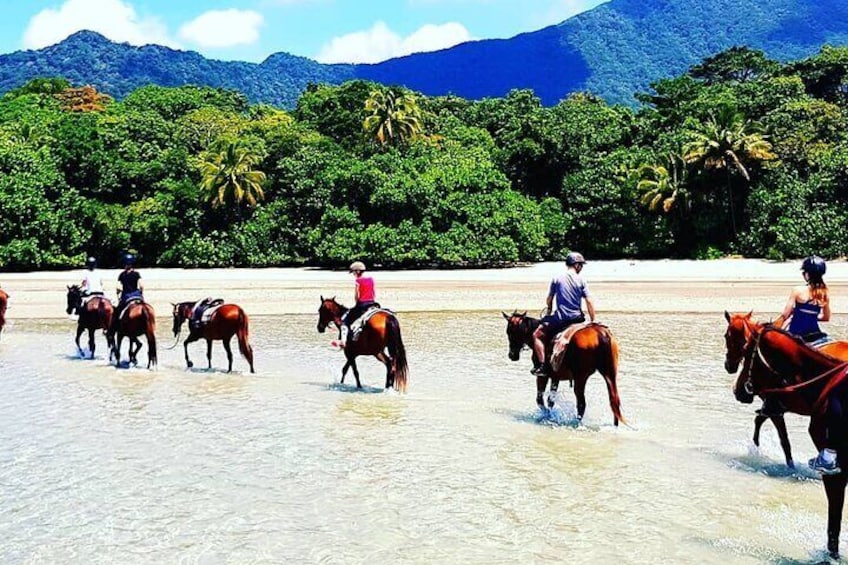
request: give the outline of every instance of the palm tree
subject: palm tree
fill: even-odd
[[[240,218],[241,215],[241,205],[246,202],[249,207],[255,206],[258,200],[264,199],[262,185],[266,179],[266,174],[253,168],[261,161],[261,156],[238,142],[233,141],[225,143],[220,149],[213,149],[204,153],[198,167],[202,176],[201,190],[214,207],[229,203],[234,205]]]
[[[669,153],[666,165],[643,164],[638,170],[638,177],[637,190],[643,194],[640,201],[652,211],[657,211],[661,209],[664,213],[668,213],[673,209],[678,208],[683,216],[691,207],[691,200],[689,191],[686,186],[687,174],[686,163],[681,155],[674,153]]]
[[[684,148],[684,157],[686,162],[697,166],[706,171],[725,170],[733,235],[737,234],[732,181],[732,176],[737,175],[743,177],[746,182],[750,182],[750,167],[775,158],[771,145],[764,136],[754,131],[741,113],[730,107],[723,107],[719,113],[711,118],[697,130],[691,132],[692,139]]]
[[[421,131],[421,110],[414,96],[389,89],[389,90],[373,90],[365,104],[365,109],[369,114],[363,122],[363,126],[367,133],[381,145],[392,143],[402,144],[411,139],[415,138]]]

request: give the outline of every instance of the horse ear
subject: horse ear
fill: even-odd
[[[527,311],[524,311],[521,315],[521,317],[526,317],[527,315]]]
[[[725,310],[724,312],[724,316],[728,323],[732,320],[731,319],[729,312]]]
[[[324,300],[324,299],[323,295],[320,295],[320,299],[322,303]]]
[[[330,300],[334,302],[336,302],[336,296],[334,295]]]
[[[751,310],[745,317],[750,320],[752,316],[753,312],[753,310]]]
[[[510,316],[504,312],[502,310],[502,314],[505,319],[508,320],[510,319]]]

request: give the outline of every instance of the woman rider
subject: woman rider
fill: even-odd
[[[376,299],[374,279],[369,276],[365,276],[366,267],[364,263],[360,261],[356,261],[349,266],[349,273],[353,274],[355,283],[355,287],[354,296],[355,304],[342,318],[342,323],[339,347],[345,347],[347,343],[349,330],[352,323],[370,308],[376,305]]]
[[[134,268],[136,261],[135,256],[131,253],[126,253],[122,259],[122,265],[124,269],[118,277],[119,287],[117,291],[119,294],[119,302],[114,314],[112,327],[113,331],[117,329],[118,321],[122,312],[130,300],[139,299],[143,300],[143,292],[144,288],[141,279],[141,275]]]

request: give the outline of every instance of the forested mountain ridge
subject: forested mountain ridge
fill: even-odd
[[[156,46],[135,47],[114,43],[93,32],[79,32],[59,44],[40,50],[0,55],[0,92],[8,91],[38,76],[63,76],[78,84],[91,84],[119,99],[143,85],[175,86],[193,84],[239,89],[252,101],[270,103],[291,108],[309,82],[336,84],[355,78],[402,85],[429,95],[453,94],[472,99],[502,96],[515,88],[530,88],[549,106],[575,91],[590,91],[613,103],[636,104],[632,94],[646,90],[652,81],[679,74],[706,57],[738,44],[761,50],[778,61],[795,60],[817,53],[823,44],[848,44],[848,1],[835,0],[614,0],[552,27],[510,38],[474,41],[436,52],[411,55],[372,65],[324,65],[306,58],[278,52],[259,64],[210,60],[197,53]]]

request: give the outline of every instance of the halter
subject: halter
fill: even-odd
[[[755,395],[751,373],[753,368],[754,353],[765,368],[773,375],[777,376],[783,385],[788,385],[787,379],[780,373],[774,369],[766,359],[760,347],[760,342],[762,335],[768,328],[765,328],[755,335],[754,341],[749,345],[745,354],[745,361],[742,371],[742,375],[748,375],[743,384],[744,391],[752,396]]]

